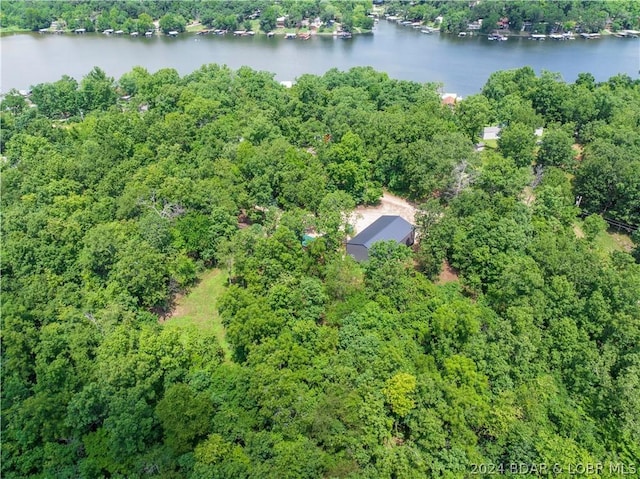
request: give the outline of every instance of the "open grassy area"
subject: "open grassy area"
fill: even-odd
[[[497,141],[498,140],[492,139],[488,139],[490,140],[482,140],[482,143],[484,143],[486,148],[497,149],[498,146]]]
[[[604,257],[608,257],[613,251],[630,252],[634,249],[634,245],[629,235],[615,231],[615,229],[609,229],[598,234],[595,238],[593,244],[594,248]],[[582,229],[583,220],[577,220],[574,224],[574,231],[578,238],[584,238],[584,233]]]
[[[15,26],[7,26],[9,27],[4,27],[0,28],[0,36],[11,34],[20,33],[24,33],[29,32],[32,30],[22,28]]]
[[[595,238],[595,242],[599,250],[607,253],[608,254],[614,251],[632,252],[634,246],[633,242],[629,236],[623,233],[620,233],[610,229],[608,232],[602,232]]]
[[[230,349],[225,337],[225,330],[218,313],[217,306],[217,301],[223,292],[227,279],[227,273],[220,270],[214,269],[201,274],[199,283],[186,295],[177,299],[175,309],[171,317],[167,318],[166,323],[175,326],[188,326],[193,325],[205,331],[214,333],[225,353],[226,358],[230,358]]]
[[[264,33],[260,28],[260,21],[258,20],[251,20],[251,30],[257,33],[265,34]]]
[[[198,23],[192,23],[194,24],[187,25],[186,28],[186,32],[198,32],[206,29],[202,24]]]

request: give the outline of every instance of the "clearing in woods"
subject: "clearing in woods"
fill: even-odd
[[[452,268],[447,260],[445,259],[442,264],[440,273],[437,280],[436,284],[441,285],[452,282],[457,281],[459,278],[457,271]]]
[[[360,232],[375,221],[379,217],[383,215],[396,215],[400,216],[412,224],[415,224],[415,214],[417,210],[416,206],[404,199],[386,192],[385,191],[379,205],[373,206],[363,206],[356,208],[352,223],[354,227],[354,235]]]
[[[193,325],[203,330],[213,332],[218,340],[225,354],[226,359],[230,359],[230,348],[225,337],[225,328],[218,313],[217,304],[219,298],[222,294],[227,280],[227,273],[217,269],[213,269],[202,274],[199,281],[188,294],[177,298],[175,307],[171,314],[166,318],[166,323],[176,326],[186,326]]]
[[[602,231],[594,238],[593,245],[603,258],[607,258],[613,251],[620,251],[629,253],[633,250],[634,244],[629,235],[627,234],[615,231],[612,227],[606,231]],[[583,220],[576,220],[573,225],[573,230],[577,238],[584,239],[585,235],[582,228]]]

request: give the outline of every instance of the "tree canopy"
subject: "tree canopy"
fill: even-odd
[[[621,75],[597,84],[584,75],[572,86],[548,72],[538,76],[529,68],[494,73],[481,93],[458,106],[442,105],[437,85],[400,81],[366,67],[301,76],[290,90],[280,85],[270,73],[208,65],[182,77],[172,68],[151,73],[138,67],[115,81],[96,68],[79,81],[69,77],[34,87],[30,99],[10,91],[0,103],[2,208],[2,475],[7,478],[54,477],[322,478],[469,477],[475,464],[553,464],[604,463],[639,464],[640,245],[632,252],[603,250],[604,218],[640,225],[640,82]],[[413,249],[389,241],[374,244],[368,262],[358,263],[344,252],[355,205],[376,204],[385,188],[419,203],[417,246]],[[213,266],[229,276],[221,297],[210,299],[222,317],[229,355],[211,330],[168,321],[176,296],[197,287],[198,273]],[[480,128],[498,122],[505,126],[497,147],[473,148]],[[545,130],[538,146],[532,135],[537,126]],[[440,274],[443,264],[451,274],[448,282]]]
[[[320,19],[326,26],[338,21],[346,31],[354,27],[371,30],[374,20],[366,15],[372,10],[372,0],[290,0],[279,2],[264,0],[225,1],[219,0],[180,1],[174,0],[116,0],[37,1],[5,0],[0,17],[0,28],[38,31],[53,26],[54,30],[74,30],[81,27],[88,31],[121,30],[126,33],[137,32],[142,33],[155,29],[154,20],[158,22],[160,30],[166,33],[173,31],[183,32],[188,23],[196,22],[206,27],[233,30],[243,27],[249,30],[258,26],[265,32],[274,30],[278,16],[285,18],[285,27],[300,28],[304,20]]]
[[[477,2],[445,2],[434,0],[424,0],[417,2],[411,2],[404,0],[385,0],[384,4],[386,12],[415,21],[436,22],[437,17],[441,17],[441,29],[446,32],[455,33],[466,30],[469,23],[480,21],[480,29],[484,34],[499,29],[507,29],[517,32],[526,29],[531,32],[545,34],[568,31],[597,32],[608,28],[614,31],[626,29],[637,29],[640,25],[638,16],[640,12],[638,3],[632,0],[603,0],[584,2],[576,2],[568,0],[559,0],[551,2],[541,0],[529,1],[516,1],[496,0]]]

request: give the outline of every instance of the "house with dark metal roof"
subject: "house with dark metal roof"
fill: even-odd
[[[348,254],[358,261],[364,261],[369,259],[369,250],[373,244],[379,241],[388,241],[393,240],[400,244],[404,244],[410,246],[414,243],[415,237],[415,228],[410,223],[400,216],[385,215],[380,217],[373,223],[347,242],[346,246]]]

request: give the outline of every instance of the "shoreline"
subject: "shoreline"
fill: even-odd
[[[238,30],[234,31],[218,29],[208,29],[197,23],[188,25],[184,32],[160,32],[156,27],[155,31],[141,32],[105,31],[81,32],[69,29],[57,30],[43,29],[36,31],[11,27],[0,30],[0,37],[21,34],[35,33],[49,35],[57,35],[66,34],[79,36],[86,35],[99,35],[123,37],[181,37],[187,35],[216,35],[278,37],[306,40],[314,36],[325,37],[350,38],[355,36],[375,34],[375,28],[368,30],[356,28],[351,32],[344,32],[339,30],[340,24],[335,25],[339,28],[328,31],[320,31],[316,29],[302,28],[278,28],[269,32],[249,30]],[[426,34],[441,34],[456,37],[486,37],[501,36],[507,39],[511,37],[529,39],[538,41],[547,39],[559,41],[578,39],[596,39],[604,37],[627,38],[638,38],[640,31],[630,30],[611,31],[606,29],[596,33],[577,33],[573,32],[550,34],[538,34],[529,32],[506,30],[497,30],[493,32],[485,33],[477,31],[446,32],[435,26],[424,24],[404,24],[399,21],[386,19],[387,22],[408,27]]]
[[[80,37],[84,35],[100,35],[118,37],[138,37],[142,38],[159,37],[183,37],[189,35],[251,36],[272,37],[286,37],[294,34],[296,39],[304,39],[314,37],[341,37],[347,34],[353,37],[358,36],[375,34],[375,29],[369,30],[360,30],[352,32],[343,32],[335,30],[330,32],[321,32],[298,29],[280,29],[267,33],[260,31],[231,31],[207,29],[186,31],[177,33],[164,33],[156,31],[149,35],[137,32],[128,33],[83,32],[76,32],[72,30],[60,30],[54,31],[45,29],[37,31],[22,29],[5,29],[0,31],[0,37],[24,34],[59,35],[72,35]],[[457,33],[444,32],[439,29],[425,26],[431,30],[427,34],[440,34],[455,37],[490,37],[497,34],[509,38],[518,38],[536,40],[551,40],[562,41],[570,39],[593,39],[613,37],[618,38],[638,38],[638,33],[633,34],[626,30],[615,32],[607,30],[601,32],[588,34],[579,33],[559,34],[533,34],[529,32],[520,32],[502,31],[495,33],[484,33],[472,31],[465,31]],[[564,38],[559,37],[564,34]]]
[[[109,36],[132,37],[173,37],[184,36],[189,34],[202,35],[215,35],[285,37],[288,35],[305,36],[311,37],[316,36],[330,37],[334,36],[341,37],[345,36],[368,35],[373,33],[374,29],[368,30],[355,27],[353,31],[347,32],[340,30],[340,24],[336,23],[336,27],[330,31],[318,31],[318,29],[311,29],[306,27],[300,28],[285,28],[281,27],[269,32],[265,32],[261,30],[239,30],[234,31],[221,29],[207,28],[199,23],[194,23],[186,26],[184,32],[161,32],[156,24],[154,31],[140,32],[130,32],[107,30],[101,32],[96,30],[92,31],[87,31],[84,29],[68,29],[52,30],[49,28],[44,28],[36,31],[11,27],[0,30],[0,36],[27,33],[35,33],[47,35],[58,35],[67,34],[80,36],[94,34]]]
[[[304,30],[289,29],[281,31],[267,33],[263,32],[246,31],[242,33],[238,33],[231,31],[221,31],[217,34],[215,30],[195,30],[182,32],[175,34],[155,32],[151,35],[145,35],[145,33],[134,32],[130,33],[106,33],[97,31],[80,33],[72,30],[44,31],[22,30],[21,29],[0,31],[0,37],[5,36],[24,34],[59,35],[68,35],[80,37],[86,35],[98,35],[118,37],[138,37],[142,38],[157,37],[181,37],[193,35],[248,36],[277,37],[285,37],[290,34],[299,35],[307,35],[310,37],[318,36],[323,37],[341,36],[345,33],[336,31],[328,32],[311,32]],[[375,32],[372,30],[361,30],[348,33],[352,36],[370,35]]]

